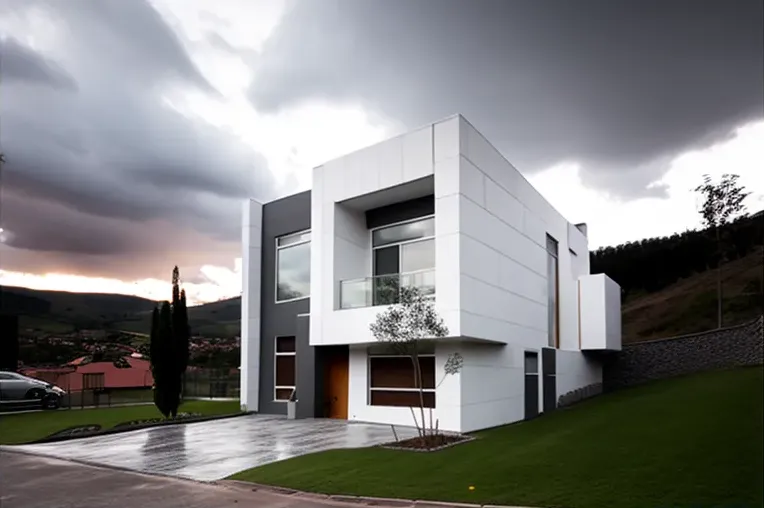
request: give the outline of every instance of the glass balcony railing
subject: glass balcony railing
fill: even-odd
[[[423,296],[434,297],[435,293],[435,269],[397,274],[374,276],[358,279],[340,281],[340,309],[346,309],[357,308],[398,303],[400,294],[399,287],[417,287]]]

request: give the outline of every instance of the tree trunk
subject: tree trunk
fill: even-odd
[[[423,439],[427,442],[426,434],[425,430],[426,428],[424,407],[423,392],[421,369],[419,364],[419,360],[418,356],[415,352],[412,356],[412,360],[414,365],[415,385],[418,389],[419,395],[421,423],[422,423],[422,433]]]

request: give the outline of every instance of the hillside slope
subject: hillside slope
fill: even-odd
[[[0,286],[0,310],[4,312],[18,314],[20,318],[20,328],[38,330],[51,333],[72,331],[76,328],[83,329],[103,329],[108,323],[123,319],[137,313],[150,311],[156,303],[144,298],[129,295],[37,290],[19,287]]]
[[[650,293],[635,293],[626,298],[622,305],[623,338],[626,343],[694,333],[717,328],[716,270],[707,270],[678,281],[658,291]],[[764,313],[764,299],[762,295],[762,247],[758,247],[753,252],[742,258],[723,265],[723,317],[725,326],[743,323]]]

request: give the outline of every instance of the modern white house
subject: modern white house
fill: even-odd
[[[286,413],[286,401],[295,389],[298,417],[326,417],[391,424],[412,425],[411,406],[419,406],[411,362],[381,347],[370,332],[370,325],[391,300],[379,291],[380,280],[394,278],[404,285],[415,285],[430,296],[450,332],[448,337],[421,343],[425,402],[443,430],[466,432],[511,423],[554,410],[562,394],[601,383],[603,354],[621,349],[620,287],[604,274],[590,275],[586,225],[568,223],[468,121],[459,114],[326,163],[314,169],[311,190],[263,204],[250,200],[245,207],[243,226],[243,262],[241,402],[247,410],[265,413]],[[464,368],[456,375],[444,376],[445,359],[453,352],[461,353]]]

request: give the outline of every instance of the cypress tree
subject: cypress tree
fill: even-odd
[[[180,277],[177,265],[173,270],[172,279],[172,302],[164,301],[159,308],[155,308],[152,317],[152,324],[150,340],[150,355],[155,388],[154,393],[154,401],[156,406],[165,417],[176,417],[182,397],[183,378],[188,364],[189,356],[190,328],[188,322],[188,314],[185,291],[180,288]]]

